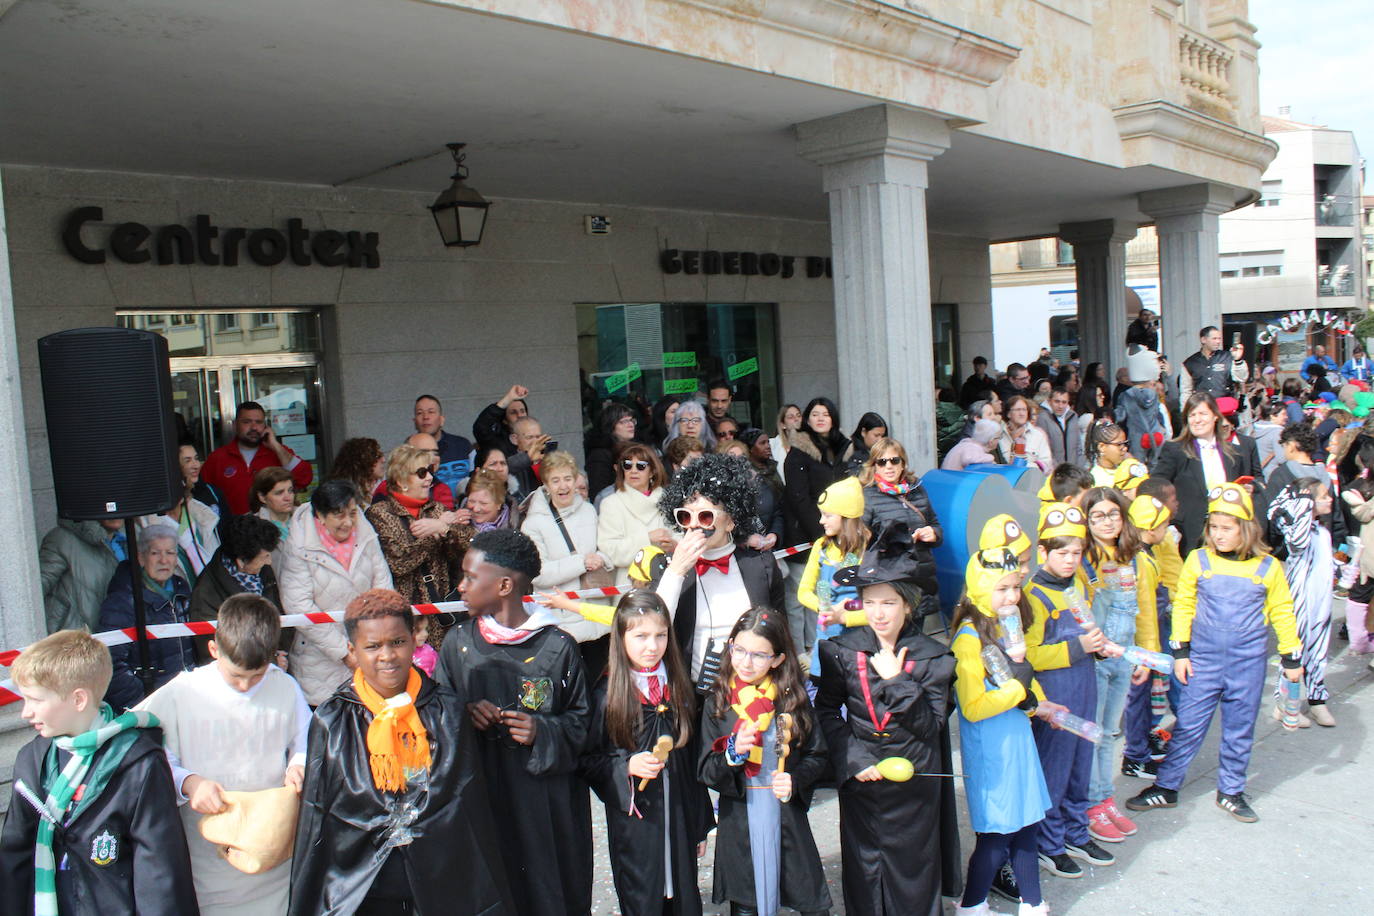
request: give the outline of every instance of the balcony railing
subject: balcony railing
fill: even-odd
[[[1179,78],[1187,94],[1229,111],[1233,104],[1231,89],[1230,70],[1234,54],[1224,44],[1180,24],[1178,42],[1179,66]]]
[[[1337,267],[1333,273],[1328,266],[1319,266],[1318,287],[1318,296],[1323,297],[1354,296],[1354,276],[1350,267],[1343,265]]]
[[[1354,208],[1349,202],[1329,195],[1315,202],[1315,216],[1317,224],[1321,226],[1333,226],[1350,227],[1354,225]]]

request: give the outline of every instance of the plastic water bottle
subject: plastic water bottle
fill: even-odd
[[[1164,653],[1144,649],[1135,645],[1124,648],[1121,657],[1128,663],[1132,665],[1144,666],[1158,673],[1167,675],[1173,672],[1173,661],[1172,657]]]
[[[1281,691],[1282,703],[1282,718],[1281,723],[1286,730],[1296,730],[1298,727],[1302,692],[1300,682],[1290,680],[1285,677],[1282,681]]]
[[[1077,588],[1073,587],[1066,592],[1066,599],[1068,603],[1068,609],[1074,618],[1085,631],[1097,625],[1086,600]]]
[[[1053,711],[1050,717],[1050,721],[1057,726],[1095,744],[1100,742],[1103,736],[1102,728],[1096,723],[1082,718],[1064,709]]]
[[[1011,669],[1003,652],[993,645],[985,645],[981,651],[981,656],[985,669],[993,683],[999,687],[1013,679]]]
[[[1151,679],[1150,704],[1152,717],[1163,717],[1168,711],[1168,681],[1166,677],[1154,674]]]
[[[1006,652],[1014,658],[1018,656],[1024,659],[1025,647],[1024,635],[1020,613],[1018,605],[1008,605],[997,610],[1002,645]]]

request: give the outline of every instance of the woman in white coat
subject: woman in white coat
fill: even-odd
[[[1034,421],[1035,406],[1025,397],[1018,395],[1010,398],[1005,402],[1003,410],[1004,420],[999,449],[1003,461],[1009,465],[1017,458],[1024,458],[1028,464],[1036,467],[1048,474],[1055,465],[1047,435]]]
[[[352,482],[332,479],[317,486],[309,503],[298,508],[292,518],[278,580],[283,613],[292,614],[343,610],[354,597],[372,588],[392,589],[392,577],[373,528],[358,510],[358,497]],[[321,704],[350,676],[347,643],[342,623],[297,627],[289,655],[289,672],[296,677],[311,707]]]
[[[629,580],[628,569],[640,549],[651,544],[669,554],[677,544],[668,523],[659,509],[658,502],[667,479],[662,463],[650,447],[636,443],[623,448],[615,468],[615,490],[600,503],[598,521],[597,550],[609,558],[615,568],[617,585],[627,584]]]

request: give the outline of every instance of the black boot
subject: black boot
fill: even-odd
[[[752,907],[748,907],[731,901],[729,911],[731,916],[759,916],[757,908]]]

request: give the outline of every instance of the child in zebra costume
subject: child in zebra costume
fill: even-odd
[[[1287,485],[1269,506],[1268,514],[1271,526],[1283,535],[1287,548],[1284,570],[1293,600],[1299,638],[1303,646],[1302,657],[1305,691],[1308,697],[1309,715],[1299,715],[1299,727],[1310,727],[1312,721],[1329,728],[1336,723],[1327,706],[1328,694],[1324,679],[1331,629],[1332,582],[1334,571],[1333,550],[1330,533],[1317,519],[1330,514],[1333,501],[1329,482],[1305,476]],[[1275,719],[1282,719],[1281,684],[1276,684]]]

